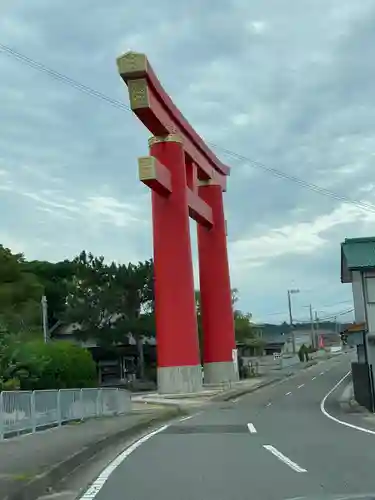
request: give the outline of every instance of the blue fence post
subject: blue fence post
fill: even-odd
[[[56,401],[57,409],[57,423],[59,427],[62,425],[61,405],[61,391],[59,390],[57,390],[57,397]]]
[[[37,418],[35,404],[35,391],[32,391],[31,396],[30,394],[30,399],[31,419],[31,427],[32,433],[35,433],[37,428]]]

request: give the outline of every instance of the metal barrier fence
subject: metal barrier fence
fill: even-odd
[[[75,389],[28,391],[6,391],[0,392],[0,439],[27,432],[33,433],[41,429],[61,425],[67,422],[102,416],[112,416],[131,412],[131,400],[129,391],[115,388],[104,388],[102,389]]]

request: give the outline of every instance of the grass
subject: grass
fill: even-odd
[[[30,473],[25,473],[21,474],[13,475],[12,478],[13,479],[16,481],[25,482],[29,481],[35,477],[35,475]]]

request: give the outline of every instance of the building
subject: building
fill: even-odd
[[[93,358],[97,365],[99,382],[101,386],[112,385],[124,385],[134,381],[139,378],[143,379],[147,378],[156,383],[156,342],[154,338],[143,338],[139,343],[131,334],[126,336],[124,342],[108,347],[101,346],[93,339],[84,341],[79,339],[77,333],[79,330],[79,325],[73,324],[68,325],[58,322],[49,330],[49,336],[56,341],[69,341],[86,348],[91,352]]]
[[[352,363],[352,375],[355,399],[362,405],[373,411],[375,407],[374,380],[373,367],[375,363],[375,237],[346,239],[341,245],[341,283],[351,284],[353,297],[354,307],[355,326],[346,330],[349,344],[354,345],[357,349],[357,360]]]

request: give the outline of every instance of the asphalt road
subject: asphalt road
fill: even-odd
[[[234,402],[216,406],[185,420],[176,422],[136,443],[106,469],[82,498],[86,500],[117,500],[127,498],[134,500],[279,500],[300,497],[322,498],[331,494],[354,494],[375,492],[375,436],[343,425],[327,417],[321,410],[321,401],[349,369],[349,355],[343,355],[317,365],[277,384],[241,398]],[[342,386],[326,398],[325,408],[331,415],[342,420],[346,418],[336,401]]]

